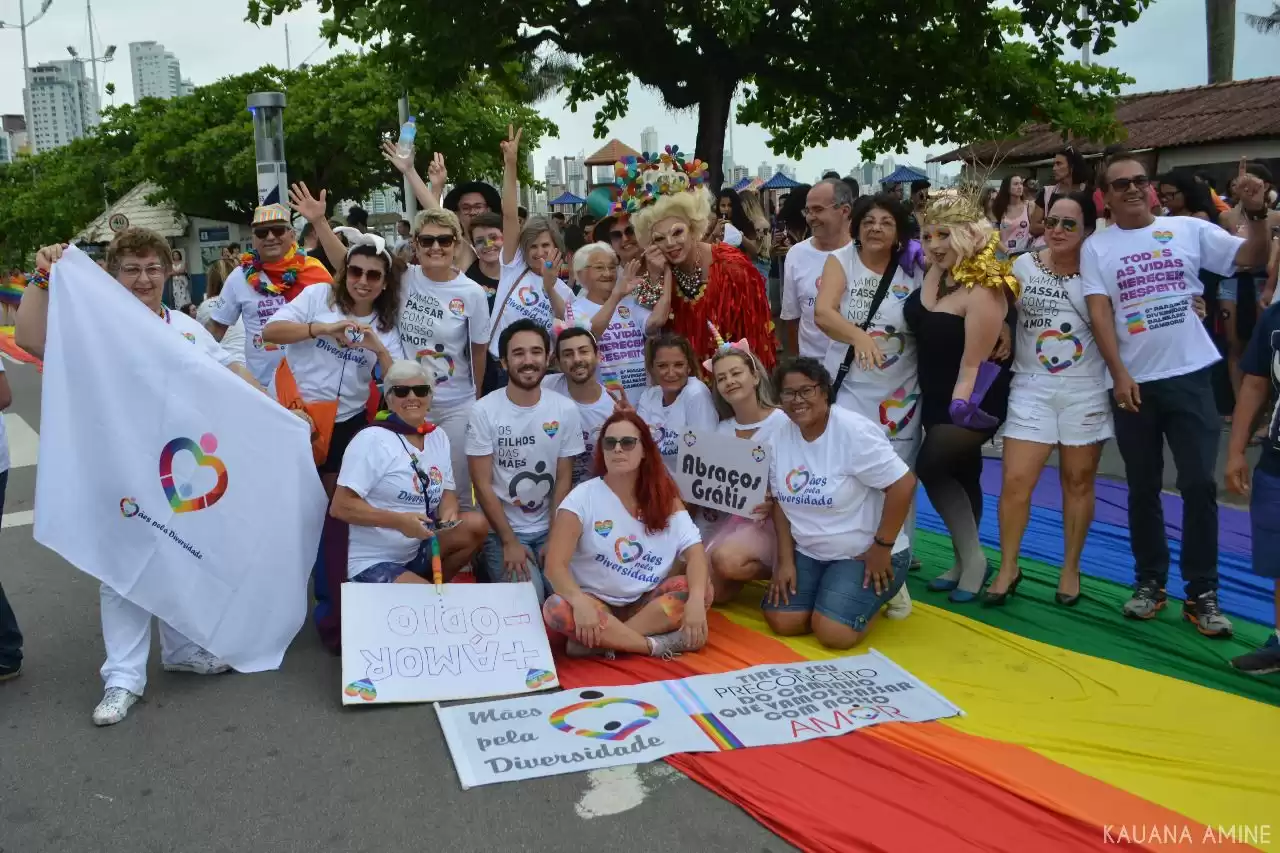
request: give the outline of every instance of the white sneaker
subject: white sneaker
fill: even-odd
[[[650,656],[670,660],[684,652],[690,650],[685,640],[682,629],[670,632],[647,637],[650,647]]]
[[[907,586],[905,582],[897,593],[886,604],[885,618],[893,620],[901,620],[907,618],[912,611],[912,603]]]
[[[214,675],[224,673],[230,670],[230,666],[207,651],[199,648],[187,660],[163,663],[163,669],[167,672],[187,672],[202,675]]]
[[[94,710],[92,716],[93,723],[98,727],[114,725],[124,720],[128,714],[129,710],[141,697],[121,687],[111,687],[106,689],[103,698]]]

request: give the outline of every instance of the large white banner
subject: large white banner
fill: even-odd
[[[159,318],[82,253],[71,248],[54,267],[44,368],[34,538],[244,673],[277,668],[308,613],[307,581],[316,553],[327,501],[311,456],[308,428],[301,420],[221,366]]]
[[[370,704],[478,698],[531,692],[559,686],[536,593],[530,582],[495,584],[445,584],[439,594],[432,584],[342,584],[342,679],[344,704]]]
[[[680,438],[677,465],[673,475],[683,498],[690,503],[745,517],[751,517],[753,510],[764,502],[768,484],[769,463],[766,449],[762,443],[716,432],[688,430]]]
[[[646,762],[679,752],[703,752],[792,743],[849,733],[866,726],[898,722],[922,722],[960,715],[962,710],[875,650],[865,654],[818,662],[758,666],[733,672],[628,686],[575,689],[561,693],[436,709],[463,787]]]

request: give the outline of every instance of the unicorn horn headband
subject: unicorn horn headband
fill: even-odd
[[[703,362],[704,370],[708,372],[712,371],[715,358],[732,351],[736,351],[751,354],[749,343],[745,337],[735,342],[726,342],[717,328],[709,319],[707,323],[716,346],[713,356]]]

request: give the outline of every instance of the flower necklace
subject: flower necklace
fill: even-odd
[[[297,283],[300,270],[306,265],[307,256],[295,244],[281,261],[285,264],[281,274],[281,284],[276,284],[263,275],[264,265],[257,250],[251,250],[241,255],[240,266],[250,287],[257,292],[265,296],[277,296],[284,295]]]

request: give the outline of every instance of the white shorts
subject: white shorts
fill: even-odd
[[[1115,437],[1108,389],[1104,387],[1103,380],[1083,377],[1066,377],[1036,374],[1016,374],[1012,381],[1008,403],[1008,413],[1003,432],[1003,437],[1051,445],[1082,446],[1094,444]]]

